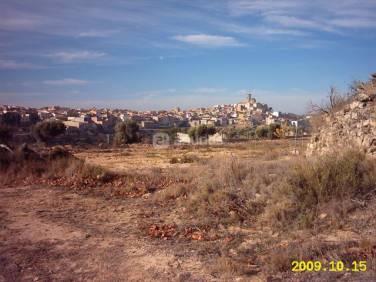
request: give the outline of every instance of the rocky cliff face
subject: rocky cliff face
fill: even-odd
[[[358,88],[357,93],[342,109],[330,114],[326,114],[322,125],[319,129],[317,133],[313,135],[310,143],[308,144],[307,155],[317,154],[321,154],[343,149],[347,147],[359,147],[364,150],[367,154],[376,156],[376,74],[373,74],[371,80]]]

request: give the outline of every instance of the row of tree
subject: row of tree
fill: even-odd
[[[21,126],[21,117],[20,113],[11,111],[3,114],[2,113],[1,120],[1,124],[6,126],[13,127],[17,127]],[[29,115],[29,124],[33,125],[40,121],[40,120],[39,116],[37,112],[31,112],[27,115]]]
[[[293,129],[287,125],[273,124],[270,125],[262,125],[255,128],[225,128],[220,131],[229,139],[238,139],[263,138],[275,139],[285,137],[287,133]],[[66,130],[66,127],[63,122],[56,120],[47,120],[45,121],[41,121],[32,126],[32,136],[39,142],[43,142],[48,144],[58,136],[64,134]],[[117,145],[135,143],[140,141],[139,128],[138,124],[134,121],[127,121],[123,122],[118,122],[114,129],[114,144]],[[201,125],[199,126],[190,128],[186,131],[193,140],[197,141],[201,138],[216,134],[217,130],[214,126]],[[13,131],[14,131],[12,127],[3,123],[0,127],[0,143],[7,143],[11,140]],[[165,129],[169,136],[174,139],[180,130],[176,128]]]
[[[229,139],[252,139],[256,138],[261,139],[274,139],[285,138],[290,132],[295,130],[294,128],[286,124],[272,124],[268,125],[261,125],[256,127],[252,127],[236,128],[232,127],[224,128],[221,132]]]
[[[213,126],[201,125],[199,126],[190,128],[188,131],[188,135],[195,141],[197,141],[201,138],[206,137],[206,139],[209,135],[213,135],[216,134],[217,131],[215,127]]]
[[[48,120],[44,121],[37,122],[37,123],[31,127],[31,133],[34,138],[39,142],[43,142],[48,143],[52,141],[56,137],[60,135],[65,133],[66,127],[63,122],[56,120]],[[3,122],[0,125],[0,143],[7,144],[9,145],[13,137],[13,133],[15,132],[15,127]]]

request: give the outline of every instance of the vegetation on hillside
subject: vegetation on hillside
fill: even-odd
[[[119,145],[135,143],[139,140],[138,131],[139,133],[139,128],[138,124],[134,121],[127,121],[123,122],[118,122],[115,127],[115,132],[114,141],[115,145]]]
[[[32,131],[34,136],[38,142],[44,142],[48,143],[56,137],[65,133],[66,129],[66,127],[63,122],[62,122],[58,120],[44,120],[46,121],[39,122],[33,127]]]
[[[3,125],[0,124],[0,144],[7,144],[11,141],[12,137],[12,130],[9,126]]]
[[[200,138],[207,137],[210,135],[214,135],[216,133],[216,129],[214,126],[200,125],[199,126],[190,128],[188,131],[188,135],[195,141],[198,141]]]

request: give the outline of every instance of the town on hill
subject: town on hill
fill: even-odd
[[[205,127],[212,127],[217,128],[216,132],[220,131],[228,138],[239,137],[239,132],[248,138],[256,135],[256,129],[259,128],[259,137],[267,137],[269,127],[284,128],[284,135],[291,136],[295,135],[294,122],[300,120],[300,132],[305,134],[309,131],[307,120],[310,116],[305,116],[275,111],[265,103],[258,102],[251,94],[247,94],[246,99],[238,103],[215,105],[211,107],[183,110],[178,107],[172,110],[148,111],[139,111],[124,109],[73,109],[65,107],[55,106],[43,107],[38,109],[25,107],[5,105],[0,106],[0,120],[2,124],[19,127],[18,131],[14,132],[14,139],[27,142],[30,137],[30,128],[39,122],[48,121],[57,121],[62,123],[66,126],[65,141],[88,143],[112,143],[116,125],[121,122],[132,122],[137,124],[139,137],[146,143],[151,141],[151,137],[154,132],[162,130],[187,133],[190,128]],[[223,141],[221,136],[217,141]],[[243,133],[248,129],[247,135]]]

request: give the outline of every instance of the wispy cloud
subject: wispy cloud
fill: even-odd
[[[175,40],[186,43],[203,47],[237,47],[244,46],[242,43],[238,42],[235,38],[227,36],[210,35],[206,34],[193,34],[189,35],[178,35],[173,37]]]
[[[330,21],[328,23],[337,27],[346,28],[376,28],[376,17],[372,19],[370,18],[354,18],[350,19],[346,18],[337,18]]]
[[[14,70],[27,69],[40,69],[44,67],[37,65],[29,63],[23,63],[12,60],[1,60],[0,58],[0,69]]]
[[[257,26],[248,26],[230,23],[223,23],[222,22],[221,27],[228,32],[250,35],[261,37],[282,36],[306,36],[310,33],[303,31],[294,29],[282,28],[276,28],[263,25]]]
[[[61,51],[63,52],[58,52],[48,55],[48,57],[50,57],[62,62],[67,63],[71,63],[79,61],[79,62],[101,58],[107,55],[107,54],[103,52],[85,51]]]
[[[119,30],[91,30],[87,31],[78,33],[77,37],[92,37],[103,38],[111,36],[119,32]]]
[[[321,20],[313,19],[297,18],[299,17],[280,15],[275,15],[271,14],[273,15],[266,15],[265,18],[266,21],[276,24],[280,26],[292,28],[306,29],[317,30],[321,30],[331,32],[336,32],[336,29]]]
[[[333,1],[319,0],[310,2],[298,0],[281,0],[277,1],[269,0],[230,0],[228,5],[231,15],[238,17],[252,16],[259,17],[264,23],[272,25],[282,28],[293,28],[301,30],[306,29],[340,33],[341,29],[358,28],[376,28],[376,17],[374,11],[376,8],[376,2],[372,0],[353,0]]]
[[[0,11],[0,15],[2,19],[0,22],[0,29],[5,30],[13,31],[26,30],[31,30],[39,27],[43,25],[45,21],[44,17],[30,13],[27,13],[15,10],[8,10],[1,7],[6,11]]]
[[[90,82],[86,80],[75,79],[71,78],[65,78],[67,79],[55,80],[46,80],[42,82],[47,85],[58,86],[79,86],[86,85]]]

